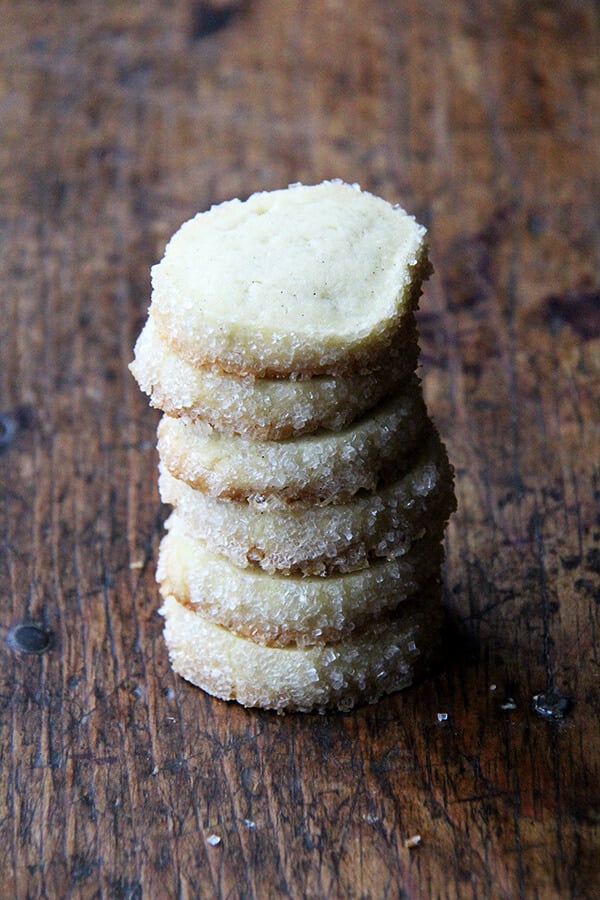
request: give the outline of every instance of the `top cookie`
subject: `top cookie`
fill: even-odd
[[[332,180],[315,186],[293,185],[287,189],[254,194],[245,202],[235,199],[216,206],[184,223],[168,243],[163,260],[153,268],[152,314],[173,348],[193,365],[215,365],[229,373],[275,378],[327,374],[365,373],[381,366],[392,338],[417,305],[422,281],[430,271],[424,239],[425,231],[407,212],[355,186]]]

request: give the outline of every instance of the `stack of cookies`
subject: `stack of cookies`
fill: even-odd
[[[427,669],[439,645],[442,616],[440,584],[443,530],[455,506],[452,471],[443,445],[427,413],[416,371],[419,348],[414,312],[429,268],[423,229],[402,210],[354,186],[336,181],[258,194],[216,206],[185,223],[169,242],[162,262],[153,269],[152,304],[130,368],[141,387],[164,413],[158,431],[160,496],[174,507],[160,549],[157,576],[164,602],[165,636],[174,670],[213,695],[252,706],[282,710],[345,709],[406,686]]]

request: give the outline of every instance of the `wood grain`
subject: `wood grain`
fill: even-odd
[[[596,5],[579,0],[486,3],[394,0],[205,2],[6,0],[0,30],[1,189],[0,444],[0,727],[0,865],[4,897],[306,897],[593,898],[600,892],[599,687],[600,522],[599,23]],[[337,175],[405,205],[428,225],[436,273],[424,296],[420,319],[426,397],[456,465],[459,506],[447,536],[447,660],[427,683],[349,715],[276,717],[212,700],[171,674],[163,644],[153,568],[164,515],[156,488],[155,413],[149,410],[126,368],[149,301],[149,271],[173,230],[193,212],[232,195]],[[563,721],[545,720],[532,709],[532,697],[553,687],[572,705]],[[25,622],[43,653],[23,652],[16,627]]]

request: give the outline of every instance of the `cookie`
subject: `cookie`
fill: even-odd
[[[435,660],[439,648],[442,617],[438,586],[434,584],[426,588],[419,597],[400,606],[395,614],[371,621],[363,630],[336,644],[302,648],[293,646],[282,648],[261,646],[209,621],[197,612],[181,604],[172,596],[166,597],[160,611],[165,619],[164,633],[172,667],[181,676],[216,697],[226,700],[236,700],[245,707],[258,707],[280,711],[324,711],[328,709],[349,710],[358,703],[373,702],[385,694],[406,688],[427,672]]]
[[[417,305],[423,280],[430,272],[424,228],[403,210],[353,185],[333,181],[311,186],[295,185],[287,189],[254,194],[245,202],[235,199],[216,206],[184,223],[168,243],[162,261],[152,269],[152,317],[175,351],[193,365],[215,365],[224,371],[240,375],[283,378],[301,375],[364,373],[382,368],[394,337]]]
[[[158,450],[165,467],[175,477],[215,497],[243,500],[274,508],[291,504],[320,505],[344,502],[361,490],[374,490],[387,468],[396,471],[402,465],[408,466],[417,440],[426,421],[426,410],[419,381],[414,378],[400,394],[386,401],[361,419],[338,432],[320,432],[287,441],[254,441],[241,437],[224,435],[205,422],[189,422],[164,416],[158,427]]]
[[[130,368],[141,389],[150,396],[151,403],[169,415],[190,421],[203,420],[224,434],[239,434],[252,439],[265,440],[280,440],[314,432],[321,428],[332,430],[342,429],[396,389],[414,373],[418,359],[418,344],[416,324],[411,313],[403,330],[393,340],[383,369],[366,375],[325,375],[296,380],[244,377],[228,374],[207,366],[193,366],[176,353],[160,333],[150,315],[135,345],[135,358]]]
[[[223,556],[211,552],[203,541],[190,535],[176,510],[167,521],[168,531],[161,543],[157,568],[157,579],[163,596],[173,595],[181,602],[193,607],[209,620],[260,643],[283,646],[294,642],[305,646],[339,640],[369,618],[396,607],[416,592],[426,581],[438,576],[443,556],[441,541],[443,527],[412,544],[401,557],[377,560],[367,568],[344,574],[335,573],[326,577],[270,574],[257,567],[240,568]]]

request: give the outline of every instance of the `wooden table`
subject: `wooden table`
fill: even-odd
[[[0,71],[2,266],[0,401],[1,748],[0,865],[2,897],[590,898],[600,893],[599,611],[600,600],[599,23],[597,5],[579,0],[484,3],[398,0],[250,0],[230,3],[6,0],[1,6]],[[421,312],[422,372],[428,402],[455,463],[459,506],[448,533],[445,579],[449,621],[444,665],[427,683],[347,715],[279,717],[211,699],[171,674],[162,637],[153,567],[164,518],[156,486],[155,413],[126,369],[149,302],[149,266],[160,258],[167,238],[192,212],[232,196],[337,175],[403,204],[428,226],[436,274],[426,289]],[[533,696],[556,690],[546,717],[533,709]]]

